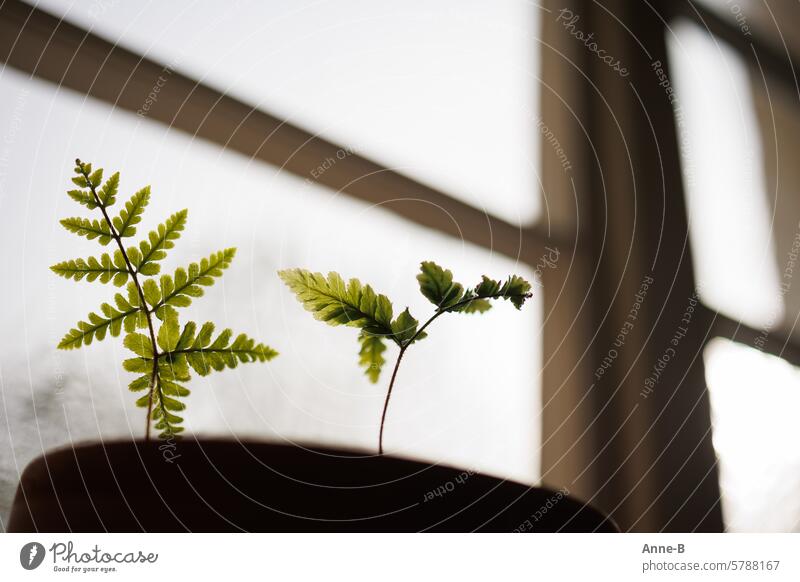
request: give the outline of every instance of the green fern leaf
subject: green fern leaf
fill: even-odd
[[[161,386],[162,390],[165,394],[169,396],[180,397],[185,397],[190,395],[190,390],[172,381],[168,380],[162,379]]]
[[[129,274],[121,254],[118,250],[113,262],[109,254],[105,253],[98,259],[92,256],[85,260],[81,258],[61,262],[50,267],[53,272],[65,278],[79,281],[85,277],[87,281],[92,282],[99,279],[103,284],[113,280],[114,285],[120,287],[127,282]]]
[[[194,344],[196,340],[196,323],[190,320],[184,327],[183,331],[182,331],[174,348],[175,351],[184,351],[190,349]],[[208,345],[208,341],[210,341],[210,336],[213,329],[213,323],[212,326],[212,330],[207,332],[209,339],[205,345]],[[210,322],[206,324],[209,325]]]
[[[476,296],[481,297],[492,297],[496,296],[500,293],[501,283],[483,275],[481,283],[476,286],[475,291]]]
[[[174,247],[174,241],[180,237],[180,233],[184,230],[189,210],[185,209],[171,215],[165,222],[159,225],[155,231],[151,231],[148,235],[148,239],[140,242],[139,247],[140,255],[138,261],[132,261],[139,272],[149,276],[158,274],[161,266],[156,262],[166,257],[165,251]]]
[[[185,410],[186,406],[181,402],[173,398],[168,397],[166,394],[161,397],[161,401],[166,409],[172,411],[180,411]]]
[[[142,289],[145,300],[150,306],[154,307],[159,304],[162,298],[161,289],[154,279],[146,279],[142,285]]]
[[[84,190],[71,190],[67,192],[67,193],[72,199],[91,210],[98,207],[96,200],[93,194]]]
[[[375,293],[369,285],[363,285],[356,279],[351,279],[346,284],[338,273],[330,272],[327,278],[320,273],[315,273],[302,269],[279,270],[279,276],[292,291],[307,310],[317,319],[333,326],[344,325],[361,328],[373,334],[388,336],[394,339],[391,320],[393,311],[392,304],[386,296]]]
[[[185,269],[179,268],[175,271],[174,276],[162,275],[157,286],[151,278],[145,282],[145,287],[149,281],[157,287],[157,296],[151,285],[150,294],[152,299],[158,298],[155,303],[148,299],[158,317],[164,320],[166,307],[188,307],[193,299],[204,295],[203,287],[211,286],[230,264],[236,253],[236,248],[229,248],[215,253],[197,263],[192,263]],[[147,298],[147,289],[145,293]]]
[[[101,184],[103,175],[103,168],[99,169],[93,172],[91,170],[91,164],[85,171],[90,174],[88,178],[88,185],[93,188],[97,188]]]
[[[184,361],[201,376],[208,375],[212,370],[220,371],[226,368],[235,368],[239,363],[260,362],[268,361],[279,355],[276,351],[264,344],[259,343],[245,334],[239,334],[231,344],[232,333],[230,329],[224,329],[212,343],[211,339],[214,329],[214,323],[206,322],[201,328],[199,333],[195,337],[196,323],[188,322],[180,334],[174,328],[170,330],[170,336],[169,349],[161,346],[165,351],[164,356],[172,365],[183,366]],[[171,318],[167,321],[178,321]]]
[[[119,173],[117,172],[110,177],[99,191],[97,191],[97,195],[102,205],[107,208],[111,206],[115,203],[119,185]]]
[[[111,221],[120,237],[130,237],[136,235],[136,229],[134,225],[138,224],[141,220],[141,216],[150,199],[150,186],[146,186],[134,194],[129,201],[125,203],[125,207],[121,210],[119,215]]]
[[[519,310],[526,300],[531,297],[531,285],[524,279],[516,275],[512,275],[502,284],[483,275],[482,281],[475,287],[475,295],[480,298],[502,298],[510,301]]]
[[[177,381],[181,382],[190,380],[190,375],[187,355],[184,353],[164,353],[160,355],[158,372],[160,380]]]
[[[531,286],[524,278],[512,274],[504,284],[483,275],[481,282],[475,288],[466,291],[458,305],[450,311],[468,313],[483,313],[491,309],[490,299],[507,299],[519,310],[526,300],[531,297]]]
[[[92,240],[97,238],[99,243],[106,246],[112,239],[111,232],[107,223],[79,217],[72,217],[63,219],[59,222],[69,231]]]
[[[193,339],[189,337],[186,345],[190,344],[193,351],[198,351],[205,348],[210,345],[215,325],[211,322],[205,322],[197,334],[197,336]]]
[[[101,307],[104,317],[93,312],[87,316],[87,321],[79,321],[75,328],[71,329],[63,338],[57,347],[65,350],[76,349],[91,344],[93,340],[102,341],[108,332],[113,338],[119,336],[124,325],[126,330],[131,329],[142,323],[146,324],[146,320],[138,307],[131,307],[125,311],[116,309],[107,303],[103,303]]]
[[[128,333],[123,340],[123,345],[132,351],[140,357],[153,359],[154,354],[152,344],[150,338],[143,334],[137,333]]]
[[[152,407],[151,420],[155,421],[155,428],[160,431],[159,438],[166,439],[173,438],[184,430],[180,425],[184,419],[173,412],[185,410],[185,404],[176,399],[175,396],[188,395],[189,391],[169,380],[164,379],[164,373],[160,372],[156,384],[155,389],[137,400],[136,405],[143,407]]]
[[[418,322],[410,313],[406,308],[391,324],[393,336],[399,345],[403,346],[413,340],[415,342],[424,338],[428,335],[424,332],[417,335]]]
[[[151,402],[151,396],[149,393],[139,398],[135,401],[135,405],[138,407],[146,408],[150,406]]]
[[[139,377],[130,382],[129,387],[130,391],[137,392],[149,389],[151,380],[151,374],[146,374]]]
[[[158,346],[165,352],[170,352],[176,349],[181,332],[177,316],[177,314],[175,314],[165,319],[159,330],[157,337]]]
[[[130,358],[123,361],[123,368],[127,371],[143,374],[152,372],[153,366],[153,358],[135,357],[137,358]]]
[[[113,320],[102,317],[93,312],[87,316],[88,321],[79,321],[77,325],[66,334],[57,347],[64,350],[76,349],[84,345],[89,345],[95,339],[101,341],[105,336]]]
[[[531,284],[521,277],[512,274],[500,290],[504,299],[507,299],[519,310],[527,299],[531,298]]]
[[[433,262],[426,261],[421,263],[421,272],[417,277],[422,294],[440,309],[445,309],[460,301],[464,292],[463,285],[453,282],[453,276],[451,270],[445,270]]]
[[[380,376],[381,371],[386,362],[383,353],[386,349],[386,347],[382,337],[363,332],[359,336],[359,340],[361,347],[359,354],[359,364],[365,369],[365,373],[372,383],[376,383]]]
[[[165,440],[172,439],[180,433],[184,431],[184,427],[178,425],[184,421],[182,417],[170,413],[160,402],[156,402],[156,408],[154,408],[151,418],[156,421],[155,428],[160,431],[159,438]]]
[[[128,299],[118,292],[115,296],[115,307],[107,303],[101,305],[102,316],[95,313],[90,313],[86,321],[81,321],[65,335],[57,347],[64,350],[76,349],[89,344],[95,339],[103,340],[107,332],[113,337],[118,337],[123,329],[127,332],[132,332],[137,328],[147,328],[147,319],[140,306],[139,298],[134,283],[128,283]]]
[[[492,306],[488,299],[482,298],[478,298],[474,291],[470,289],[465,292],[460,301],[461,305],[454,307],[451,311],[456,312],[469,313],[483,313],[491,309]]]

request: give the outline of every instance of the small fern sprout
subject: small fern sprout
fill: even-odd
[[[420,325],[407,308],[393,319],[393,305],[388,298],[356,279],[345,280],[335,271],[326,276],[303,269],[290,269],[279,271],[279,276],[308,311],[312,312],[316,319],[334,326],[342,325],[359,328],[359,363],[372,383],[376,383],[385,364],[386,340],[398,345],[399,351],[392,373],[381,416],[378,450],[382,455],[384,428],[389,403],[399,367],[405,353],[412,344],[427,337],[426,329],[439,317],[446,313],[484,313],[492,307],[490,300],[507,299],[518,309],[532,296],[530,283],[515,274],[502,283],[484,276],[479,284],[469,290],[454,281],[452,271],[444,269],[432,261],[421,262],[421,271],[417,278],[421,292],[435,307],[435,311],[424,324]]]
[[[114,174],[103,183],[103,169],[93,170],[92,165],[76,160],[74,183],[78,188],[68,192],[70,198],[92,211],[99,210],[100,218],[71,217],[59,221],[68,231],[112,248],[101,256],[68,260],[52,266],[51,270],[63,278],[112,284],[125,290],[115,294],[112,302],[104,303],[67,333],[58,345],[59,349],[70,350],[125,333],[123,344],[136,356],[123,361],[123,368],[138,375],[129,385],[131,391],[144,393],[135,403],[147,410],[146,438],[149,442],[152,423],[162,439],[172,438],[182,431],[183,418],[176,413],[185,410],[184,399],[190,391],[182,385],[191,378],[190,369],[202,376],[247,362],[266,362],[278,355],[275,350],[242,334],[233,339],[232,330],[226,329],[214,337],[215,324],[208,322],[200,326],[191,320],[181,327],[177,310],[188,306],[221,276],[234,258],[236,248],[222,249],[171,274],[162,274],[162,263],[185,227],[188,214],[186,209],[174,213],[136,244],[125,245],[135,234],[151,195],[149,185],[134,193],[113,218],[110,214],[119,190],[119,173]]]

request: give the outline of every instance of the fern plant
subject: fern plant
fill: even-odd
[[[490,300],[502,298],[508,300],[519,310],[527,299],[531,297],[531,285],[521,277],[512,275],[503,283],[484,276],[479,284],[469,289],[454,281],[452,273],[433,262],[421,262],[421,271],[417,278],[421,292],[435,307],[435,311],[421,327],[407,307],[394,319],[392,302],[384,295],[378,293],[355,278],[346,282],[337,272],[330,272],[327,277],[304,269],[291,269],[279,271],[279,275],[307,310],[313,313],[314,317],[333,326],[344,325],[361,329],[358,338],[360,343],[359,362],[371,382],[376,383],[385,364],[386,341],[393,342],[399,349],[384,402],[379,431],[379,454],[383,453],[384,428],[388,407],[400,364],[409,347],[428,336],[426,330],[434,320],[446,313],[484,313],[492,307]]]
[[[52,271],[66,279],[96,281],[126,288],[124,293],[116,293],[112,303],[104,303],[67,333],[58,345],[59,349],[72,350],[102,340],[108,335],[116,337],[125,332],[123,344],[136,356],[123,361],[123,368],[138,375],[128,386],[132,392],[144,392],[136,401],[137,406],[147,408],[146,441],[150,439],[151,423],[165,440],[183,431],[183,418],[176,413],[186,409],[183,400],[191,392],[181,384],[191,379],[190,368],[202,376],[244,363],[269,361],[278,354],[275,350],[242,334],[233,339],[231,329],[225,329],[214,338],[214,323],[208,322],[200,326],[191,320],[180,326],[177,309],[187,307],[221,276],[234,258],[236,248],[222,249],[169,275],[161,274],[161,262],[184,230],[188,214],[186,209],[173,214],[137,244],[126,247],[125,240],[135,236],[144,211],[150,199],[150,187],[146,186],[134,194],[112,219],[109,213],[116,200],[119,187],[119,173],[115,173],[103,183],[103,169],[93,170],[91,164],[76,160],[74,183],[79,188],[67,192],[72,199],[90,210],[99,210],[101,218],[92,220],[81,217],[65,218],[59,222],[69,231],[105,246],[113,243],[114,250],[96,257],[67,260],[52,266]]]

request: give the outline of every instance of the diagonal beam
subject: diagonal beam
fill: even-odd
[[[239,153],[280,167],[304,179],[314,179],[312,172],[330,158],[337,161],[315,179],[317,183],[386,209],[416,223],[532,264],[537,261],[549,239],[534,229],[521,229],[355,153],[348,152],[340,145],[327,141],[188,77],[18,0],[6,0],[0,7],[0,61],[31,75],[90,96],[116,107],[139,114]],[[157,101],[148,103],[148,96],[157,88]]]
[[[777,328],[773,330],[767,329],[755,329],[722,314],[717,313],[707,307],[703,307],[709,322],[714,336],[720,336],[783,359],[795,366],[800,366],[800,348],[797,347],[795,339],[783,329]]]
[[[752,67],[757,66],[761,67],[776,79],[786,84],[789,90],[796,91],[798,87],[798,70],[790,55],[781,52],[760,38],[758,33],[753,36],[745,36],[734,22],[725,18],[714,11],[698,2],[676,2],[668,5],[674,16],[683,16],[693,21],[701,27],[722,40],[739,53],[740,57]]]

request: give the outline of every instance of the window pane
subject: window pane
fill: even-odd
[[[536,140],[537,8],[525,0],[406,2],[343,0],[324,2],[241,2],[222,10],[217,2],[84,3],[47,0],[40,5],[123,46],[148,55],[286,119],[514,223],[530,223],[541,211],[536,179],[539,164]]]
[[[8,144],[1,157],[0,260],[6,275],[0,281],[0,384],[8,430],[0,431],[0,517],[5,517],[21,468],[44,449],[72,441],[142,435],[144,420],[126,386],[131,378],[119,365],[126,352],[119,340],[110,339],[70,353],[54,349],[64,332],[115,293],[110,286],[60,280],[47,269],[57,261],[96,253],[99,248],[60,229],[57,218],[84,213],[65,195],[75,156],[121,172],[123,195],[145,184],[153,184],[153,196],[139,231],[148,230],[176,209],[190,207],[189,226],[164,263],[167,271],[229,245],[238,247],[237,257],[223,279],[186,310],[186,316],[251,334],[277,348],[282,356],[268,364],[246,366],[191,381],[186,428],[199,434],[247,436],[335,444],[374,450],[377,444],[378,422],[388,379],[385,374],[378,385],[369,384],[357,364],[357,330],[324,326],[304,311],[274,274],[280,267],[299,266],[360,277],[395,300],[396,310],[408,305],[419,319],[432,311],[418,290],[415,276],[420,260],[435,259],[471,285],[484,273],[500,276],[513,271],[532,278],[532,271],[512,261],[411,224],[375,206],[369,206],[158,125],[7,70],[0,73],[0,123]],[[538,300],[519,313],[506,301],[484,316],[444,316],[432,327],[430,337],[408,352],[400,373],[387,423],[386,444],[388,451],[475,468],[533,483],[539,475],[539,390],[541,305]]]
[[[797,186],[800,182],[800,164],[796,163],[800,150],[800,102],[793,86],[786,85],[781,81],[767,77],[768,86],[753,84],[756,114],[761,132],[764,154],[763,160],[766,176],[767,192],[771,193],[770,208],[774,216],[772,233],[775,243],[785,315],[780,331],[792,335],[800,342],[800,327],[797,322],[800,311],[800,288],[795,277],[800,275],[800,198],[797,194]]]
[[[784,312],[775,247],[772,236],[774,216],[766,188],[761,138],[756,117],[748,72],[744,64],[729,47],[692,24],[679,22],[668,37],[671,70],[678,98],[675,104],[676,121],[678,125],[695,273],[704,302],[723,313],[755,327],[771,327],[782,320]]]
[[[795,60],[800,56],[800,40],[794,32],[800,28],[800,14],[797,9],[796,3],[779,1],[765,2],[761,0],[698,0],[704,4],[738,30],[743,37],[748,40],[752,39],[770,45],[773,50]]]
[[[713,442],[719,459],[723,509],[727,530],[736,532],[757,531],[771,532],[800,531],[800,453],[797,444],[800,440],[800,426],[797,421],[797,412],[800,408],[800,370],[781,359],[724,339],[711,340],[705,351],[706,373],[712,408]]]

